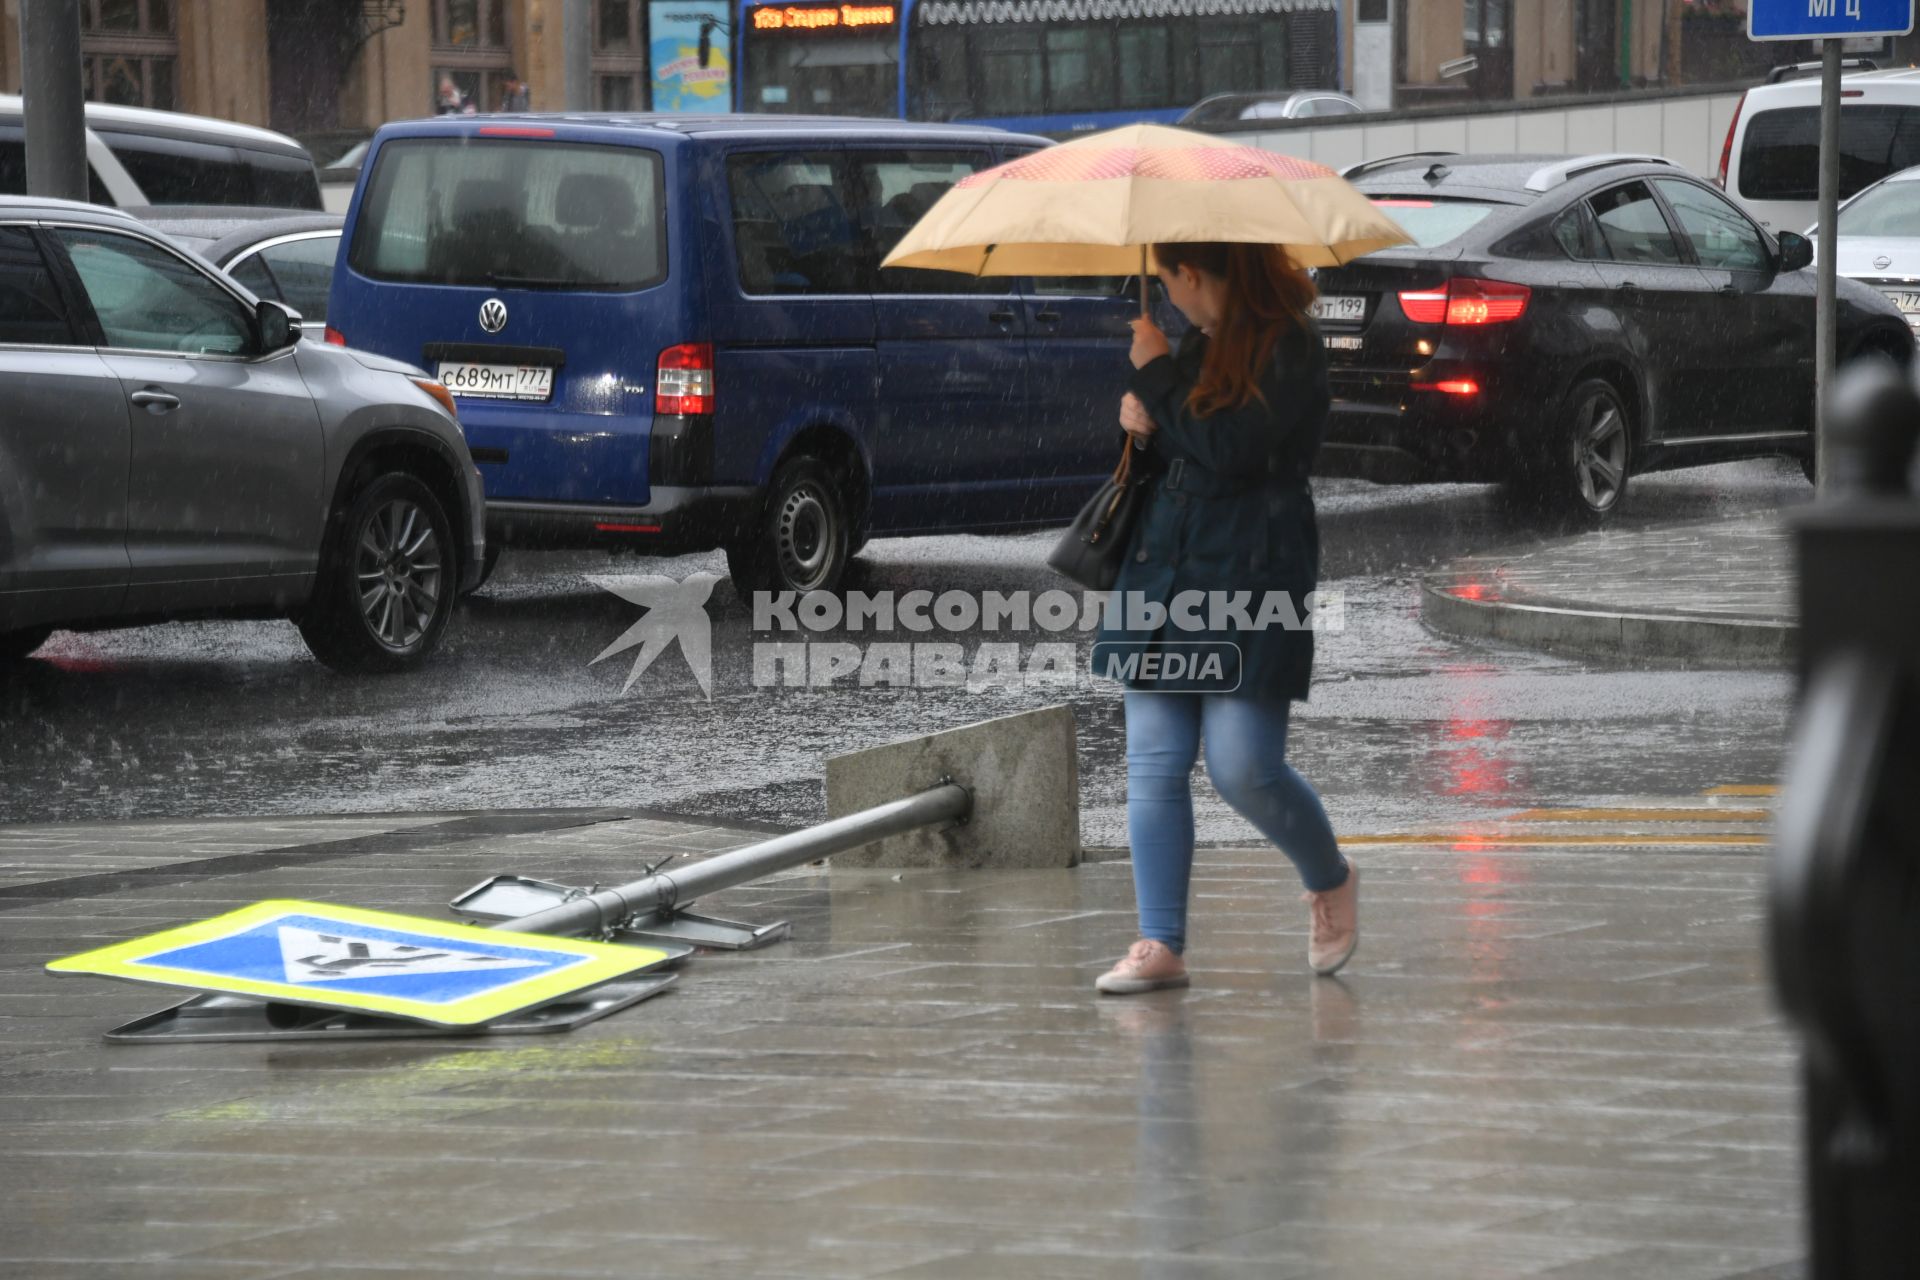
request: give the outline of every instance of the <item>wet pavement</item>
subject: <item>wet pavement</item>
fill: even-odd
[[[591,580],[611,574],[723,572],[717,555],[664,560],[508,554],[498,577],[455,618],[442,654],[422,672],[389,679],[343,679],[316,666],[286,623],[185,624],[54,638],[45,657],[0,681],[0,821],[612,806],[791,824],[823,816],[822,765],[828,755],[1040,705],[1068,702],[1080,721],[1083,830],[1094,844],[1124,841],[1119,700],[1110,684],[987,689],[767,688],[753,684],[753,649],[769,637],[724,581],[712,593],[713,698],[705,698],[676,647],[624,692],[631,654],[592,663],[642,612]],[[1289,754],[1322,789],[1340,827],[1410,832],[1577,796],[1700,791],[1730,777],[1770,779],[1778,770],[1790,685],[1779,671],[1642,671],[1433,634],[1420,619],[1422,579],[1465,556],[1525,550],[1546,536],[1505,512],[1483,487],[1389,487],[1320,481],[1325,583],[1345,594],[1345,629],[1321,635],[1312,701],[1298,708]],[[1060,585],[1043,563],[1054,533],[1001,538],[953,537],[877,540],[857,560],[854,585],[865,590],[1043,591]],[[1792,464],[1760,462],[1641,477],[1617,524],[1625,534],[1721,517],[1764,516],[1806,500],[1810,490]],[[1250,840],[1253,833],[1201,786],[1201,837],[1215,843]],[[973,655],[990,636],[940,632],[912,638],[959,643]],[[1083,658],[1092,637],[1068,634]],[[1022,645],[1059,637],[1028,632]]]
[[[753,832],[606,809],[368,818],[13,825],[0,831],[1,1276],[35,1280],[393,1276],[1085,1277],[1433,1280],[1434,1276],[1784,1280],[1801,1274],[1793,1057],[1764,991],[1761,934],[1770,787],[1730,775],[1720,787],[1496,810],[1461,828],[1344,832],[1363,874],[1361,951],[1339,980],[1309,976],[1297,879],[1271,849],[1210,848],[1196,869],[1191,991],[1103,1000],[1089,984],[1133,936],[1127,865],[1098,859],[1072,871],[900,873],[803,869],[704,901],[717,915],[794,921],[794,940],[756,953],[697,955],[668,994],[564,1036],[452,1041],[110,1046],[100,1032],[169,1002],[165,990],[43,972],[47,959],[270,897],[306,897],[443,917],[445,900],[489,873],[514,870],[580,882],[629,879],[641,862],[735,847]]]
[[[1784,513],[1774,512],[1601,533],[1462,558],[1426,581],[1421,614],[1430,627],[1456,637],[1517,643],[1551,652],[1668,665],[1781,667],[1792,659],[1797,631],[1793,542]]]

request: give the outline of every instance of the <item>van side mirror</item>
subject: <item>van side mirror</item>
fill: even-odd
[[[1814,246],[1808,238],[1798,233],[1789,231],[1779,233],[1777,237],[1779,256],[1778,269],[1782,272],[1794,272],[1802,270],[1812,263],[1814,258]]]
[[[298,314],[279,302],[263,300],[258,303],[256,314],[256,326],[261,354],[271,354],[288,348],[297,341],[301,319]]]

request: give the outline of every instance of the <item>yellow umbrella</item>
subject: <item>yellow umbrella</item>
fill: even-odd
[[[1334,266],[1384,247],[1411,242],[1411,237],[1335,171],[1317,163],[1273,153],[1212,135],[1144,123],[1089,135],[965,177],[947,191],[889,253],[883,266],[935,269],[985,276],[1056,276],[1141,275],[1144,312],[1148,247],[1155,242],[1214,241],[1277,244],[1300,266]]]

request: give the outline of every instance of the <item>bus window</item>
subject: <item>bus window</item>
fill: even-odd
[[[972,37],[981,68],[981,114],[995,117],[1040,115],[1045,113],[1043,55],[1038,31],[1031,29],[986,29],[975,32]]]
[[[1177,102],[1172,90],[1169,34],[1164,23],[1120,23],[1116,36],[1119,66],[1117,79],[1119,104],[1128,107],[1166,107]]]
[[[967,57],[967,32],[962,28],[950,27],[922,28],[915,32],[912,47],[912,68],[909,79],[911,93],[909,117],[917,120],[941,122],[977,115],[969,89]]]
[[[742,42],[745,54],[742,107],[746,111],[895,117],[899,115],[898,6],[890,4],[765,6],[746,9]]]
[[[1051,27],[1045,33],[1047,72],[1047,109],[1051,112],[1098,111],[1110,109],[1113,103],[1113,72],[1115,57],[1110,24],[1076,23]]]

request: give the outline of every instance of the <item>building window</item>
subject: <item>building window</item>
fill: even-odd
[[[175,0],[84,0],[82,11],[82,55],[86,97],[95,101],[172,110],[177,107],[176,74],[179,50],[175,19]]]
[[[593,26],[594,44],[592,62],[595,109],[620,112],[649,109],[645,0],[593,0]]]
[[[510,81],[515,81],[506,0],[431,0],[434,77],[434,110],[441,113],[466,111],[486,112],[502,110]]]

